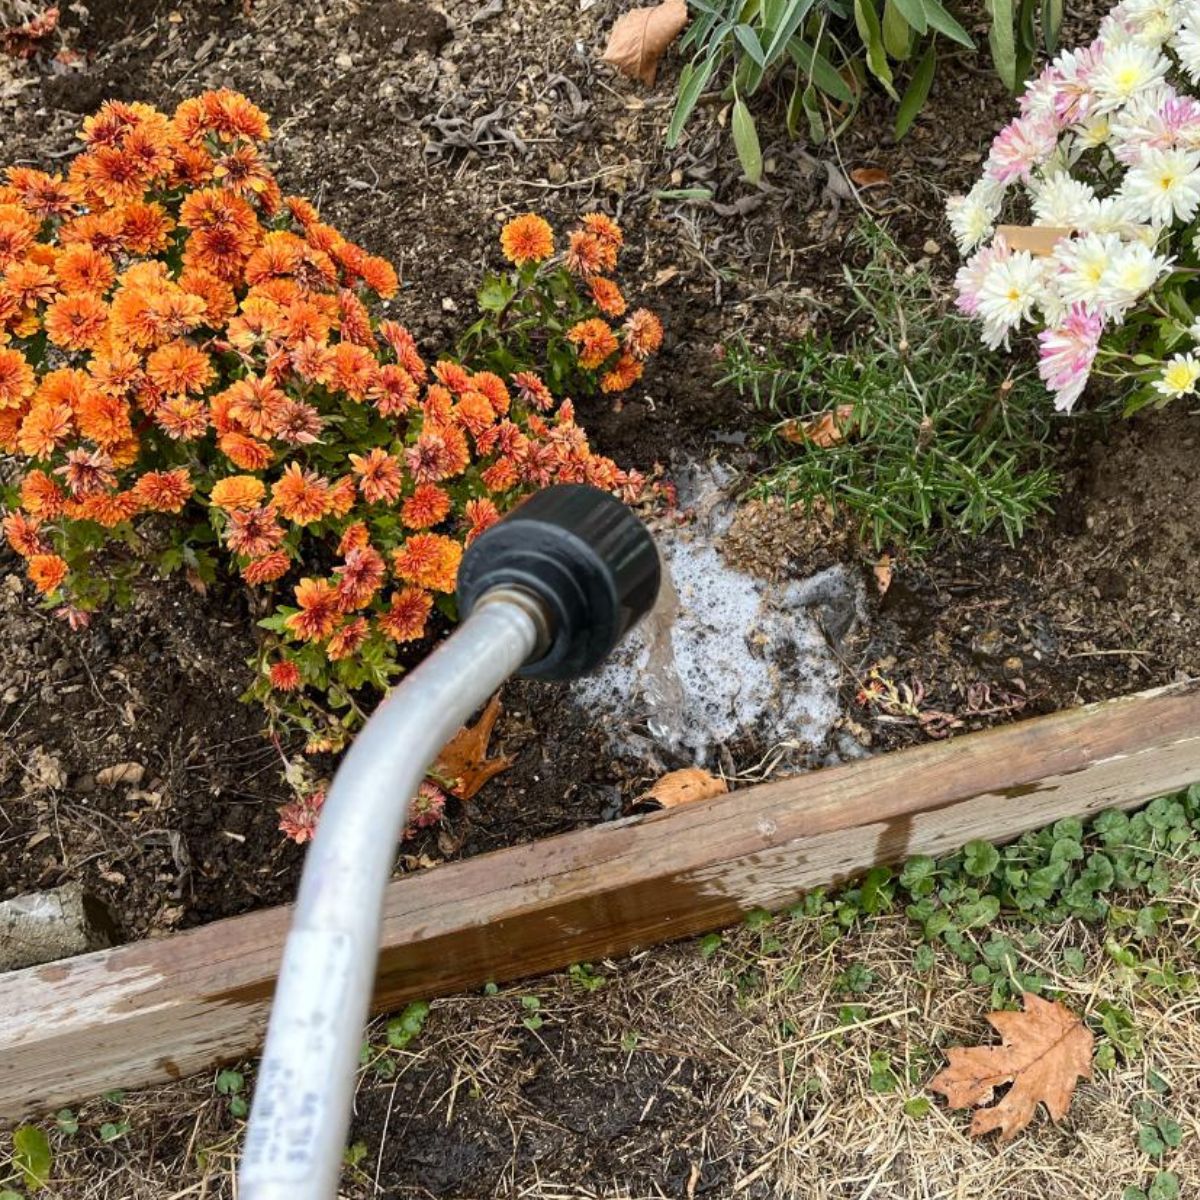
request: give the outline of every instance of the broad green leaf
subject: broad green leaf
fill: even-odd
[[[788,43],[796,33],[804,19],[813,6],[814,0],[792,0],[766,48],[764,57],[769,65],[785,52]]]
[[[904,17],[909,26],[922,36],[926,33],[928,25],[924,4],[921,0],[893,0],[895,6]]]
[[[898,109],[895,125],[895,136],[897,140],[903,138],[909,130],[924,105],[929,93],[935,73],[936,65],[935,43],[931,43],[914,72],[908,87]]]
[[[800,39],[793,39],[788,48],[791,56],[816,86],[832,98],[842,103],[853,104],[856,98],[850,87],[842,76],[828,59],[818,51]]]
[[[711,54],[697,67],[693,61],[685,65],[680,74],[679,89],[676,105],[667,131],[666,142],[668,148],[675,148],[682,130],[709,81],[717,64],[717,57]]]
[[[909,24],[893,0],[884,0],[882,27],[883,40],[886,51],[894,60],[903,61],[909,58],[911,34]]]
[[[1047,54],[1054,54],[1057,49],[1064,9],[1063,0],[1042,0],[1042,26],[1043,40]]]
[[[1001,80],[1012,93],[1016,91],[1017,82],[1016,46],[1012,0],[988,0],[988,10],[991,21],[989,39],[993,60]]]
[[[816,145],[822,145],[828,136],[820,101],[815,85],[810,81],[803,90],[794,92],[788,114],[788,127],[792,136],[796,136],[799,128],[800,113],[807,119],[809,139]]]
[[[872,0],[854,0],[855,23],[866,50],[866,59],[868,68],[893,99],[899,99],[894,87],[892,74],[883,42],[879,17]]]
[[[760,68],[764,68],[766,64],[764,52],[757,35],[753,28],[746,24],[740,24],[735,27],[734,33],[737,40],[750,57]]]
[[[739,97],[735,100],[732,118],[732,134],[735,147],[747,181],[756,186],[761,180],[763,171],[763,160],[757,132],[753,118],[743,100]]]
[[[26,1188],[31,1192],[39,1190],[49,1182],[53,1159],[47,1135],[39,1128],[29,1124],[16,1129],[12,1134],[13,1154],[13,1164],[21,1174]]]
[[[652,198],[661,200],[700,201],[712,199],[713,194],[712,189],[705,187],[691,187],[693,188],[669,189],[657,189],[652,192]]]
[[[970,49],[974,49],[974,42],[966,31],[946,10],[938,0],[922,0],[928,24],[936,31]]]

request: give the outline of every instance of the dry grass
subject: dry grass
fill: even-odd
[[[988,1040],[987,995],[945,951],[926,975],[912,969],[913,927],[901,917],[876,919],[826,947],[814,922],[782,918],[764,930],[738,929],[707,959],[692,942],[596,967],[606,983],[590,992],[564,974],[491,997],[459,997],[436,1002],[423,1034],[407,1051],[390,1051],[399,1069],[392,1080],[363,1073],[355,1134],[368,1152],[343,1183],[347,1197],[627,1198],[681,1196],[934,1200],[985,1197],[1038,1200],[1120,1197],[1126,1185],[1146,1186],[1154,1167],[1136,1145],[1135,1100],[1152,1097],[1146,1081],[1150,1067],[1171,1085],[1163,1103],[1184,1127],[1184,1143],[1161,1164],[1179,1174],[1182,1196],[1200,1195],[1200,995],[1158,991],[1105,956],[1101,931],[1065,924],[1039,952],[1035,966],[1081,1012],[1107,1000],[1128,1008],[1145,1043],[1142,1056],[1081,1085],[1068,1119],[1057,1129],[1044,1116],[1007,1147],[968,1138],[969,1116],[935,1103],[922,1118],[905,1115],[904,1100],[920,1095],[948,1045]],[[79,1109],[81,1131],[70,1138],[56,1133],[54,1183],[40,1195],[57,1200],[153,1200],[232,1197],[239,1124],[205,1078],[127,1096],[118,1104],[130,1133],[104,1146],[95,1132],[119,1107],[100,1100]],[[1197,879],[1174,896],[1177,919],[1156,953],[1180,972],[1197,970]],[[864,996],[846,996],[837,981],[852,962],[871,968],[876,981]],[[1057,953],[1068,943],[1083,949],[1089,966],[1078,978],[1056,973]],[[870,1087],[872,1053],[886,1057],[899,1083],[884,1095]],[[525,995],[539,996],[541,1027],[527,1029]],[[839,1012],[851,1001],[864,1007],[852,1024],[839,1024]]]

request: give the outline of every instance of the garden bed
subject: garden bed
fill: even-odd
[[[237,86],[274,115],[272,151],[285,187],[320,201],[323,216],[400,268],[405,286],[390,308],[425,344],[448,345],[472,314],[479,262],[490,261],[501,221],[531,207],[566,220],[595,207],[621,214],[630,242],[624,272],[644,282],[669,339],[655,369],[622,406],[582,399],[578,410],[596,448],[628,466],[673,470],[714,454],[746,473],[760,460],[746,444],[758,421],[722,386],[722,346],[739,334],[764,344],[814,328],[841,337],[847,305],[841,273],[848,237],[866,208],[945,282],[958,259],[936,213],[947,191],[968,187],[1008,100],[990,75],[964,62],[943,63],[926,113],[898,147],[868,110],[833,149],[810,151],[771,134],[780,123],[763,121],[769,187],[754,193],[743,186],[716,106],[701,110],[679,151],[663,149],[671,80],[646,93],[616,82],[593,56],[617,5],[452,3],[437,12],[420,4],[262,3],[240,18],[218,3],[94,5],[80,41],[93,57],[80,77],[2,61],[0,127],[10,160],[52,166],[73,148],[77,118],[107,96],[146,99],[166,109],[203,86]],[[278,836],[276,807],[289,799],[276,749],[264,739],[257,711],[236,702],[249,681],[250,623],[241,592],[221,582],[201,594],[180,583],[145,590],[130,612],[100,615],[80,634],[24,604],[14,556],[2,549],[0,713],[0,898],[78,878],[111,906],[124,939],[137,940],[282,903],[293,895],[303,852]],[[746,505],[725,540],[728,558],[765,577],[801,579],[839,560],[864,579],[865,615],[837,648],[843,665],[841,734],[871,752],[927,742],[930,726],[856,699],[872,666],[899,683],[920,682],[923,708],[951,716],[950,736],[1200,675],[1200,578],[1194,568],[1200,491],[1195,418],[1182,405],[1062,441],[1063,488],[1054,510],[1014,549],[998,535],[939,547],[921,561],[899,559],[882,598],[871,582],[876,555],[776,504]],[[406,872],[610,820],[624,812],[651,779],[645,766],[613,753],[599,728],[558,689],[523,682],[506,689],[494,745],[516,761],[467,807],[453,804],[443,827],[404,845]],[[771,745],[732,746],[725,769],[752,779]],[[657,198],[656,191],[702,183],[715,189],[712,205]],[[860,165],[883,169],[890,182],[855,194],[845,175]],[[105,788],[96,773],[116,763],[138,763],[139,780]],[[800,765],[823,766],[832,747],[820,745]]]

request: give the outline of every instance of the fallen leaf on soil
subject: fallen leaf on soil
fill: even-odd
[[[1058,242],[1072,235],[1073,230],[1068,227],[1000,225],[996,230],[996,234],[1003,237],[1011,250],[1018,251],[1026,251],[1032,255],[1044,257],[1052,254]]]
[[[863,189],[887,185],[891,182],[889,173],[881,168],[861,167],[850,171],[850,178],[859,188]]]
[[[658,63],[668,47],[688,22],[687,0],[664,0],[658,5],[633,9],[619,17],[613,26],[602,60],[630,78],[636,79],[648,86],[654,84]]]
[[[1008,1141],[1028,1125],[1040,1100],[1056,1122],[1067,1114],[1078,1077],[1090,1078],[1094,1037],[1085,1024],[1062,1004],[1043,1000],[1033,993],[1024,993],[1024,1012],[1005,1011],[989,1013],[987,1019],[1002,1036],[1002,1046],[952,1047],[946,1052],[951,1064],[930,1082],[929,1089],[944,1094],[952,1108],[981,1106],[991,1101],[995,1088],[1011,1082],[1012,1087],[995,1106],[976,1112],[969,1132],[977,1137],[999,1128],[1002,1141]]]
[[[145,776],[145,769],[143,765],[135,762],[124,762],[97,771],[95,778],[99,786],[109,788],[124,784],[139,785]]]
[[[890,555],[884,554],[874,566],[873,571],[878,591],[881,596],[886,593],[892,581],[893,570]]]
[[[0,44],[8,56],[24,59],[31,58],[37,51],[40,43],[50,35],[58,26],[60,14],[59,7],[53,6],[17,27],[7,27],[0,31]]]
[[[728,786],[725,780],[699,768],[685,768],[668,773],[660,778],[638,801],[656,800],[663,808],[669,808],[705,799],[728,792]]]
[[[654,277],[653,284],[654,288],[659,288],[670,282],[678,276],[680,272],[679,268],[675,267],[668,267],[659,270]]]
[[[805,421],[789,421],[780,430],[782,436],[787,440],[796,444],[810,443],[819,448],[829,448],[843,441],[845,437],[844,423],[853,415],[853,405],[841,405],[834,410],[824,413]]]
[[[492,778],[510,767],[515,759],[510,756],[487,757],[492,730],[501,709],[498,693],[488,704],[479,721],[473,726],[464,726],[443,749],[431,773],[447,784],[449,791],[463,801],[469,800]]]

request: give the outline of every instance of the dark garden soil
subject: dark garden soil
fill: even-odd
[[[644,469],[718,452],[752,468],[745,444],[755,422],[719,382],[721,343],[743,331],[759,342],[838,325],[848,236],[865,208],[946,279],[955,261],[939,212],[945,192],[969,184],[1006,101],[989,74],[964,62],[943,63],[928,111],[900,147],[876,132],[887,124],[868,109],[836,146],[809,149],[773,135],[780,123],[763,110],[768,183],[752,191],[739,182],[720,105],[702,106],[679,150],[663,148],[673,74],[649,93],[624,84],[595,62],[595,51],[619,6],[603,0],[581,13],[574,1],[508,0],[499,5],[259,1],[245,14],[224,3],[101,0],[72,10],[70,40],[86,57],[86,69],[66,75],[43,64],[4,63],[0,126],[8,162],[62,163],[81,117],[106,96],[146,99],[168,109],[202,87],[233,85],[273,114],[273,153],[285,188],[314,197],[327,219],[400,266],[405,286],[391,307],[433,354],[450,346],[472,311],[472,291],[504,219],[532,206],[564,222],[593,207],[618,214],[629,233],[622,278],[663,314],[669,342],[643,390],[617,410],[606,400],[581,400],[581,416],[599,450]],[[183,584],[147,587],[130,611],[100,615],[80,634],[25,603],[13,558],[3,551],[0,646],[0,897],[79,878],[111,904],[123,936],[139,937],[282,901],[293,893],[302,853],[277,836],[275,807],[286,799],[279,752],[238,697],[248,682],[252,636],[243,598],[223,584],[202,597]],[[1064,493],[1056,511],[1015,550],[996,538],[943,547],[919,564],[898,559],[892,586],[843,646],[848,732],[869,746],[890,747],[1134,690],[1200,672],[1200,576],[1194,568],[1199,495],[1195,415],[1179,407],[1064,442]],[[496,742],[517,763],[441,829],[404,848],[408,870],[614,817],[646,781],[610,755],[599,732],[553,689],[525,684],[509,688]],[[731,534],[731,555],[769,573],[804,575],[834,559],[859,562],[868,580],[874,556],[776,505],[747,507]],[[873,667],[915,699],[921,716],[854,700]],[[855,166],[882,167],[891,182],[856,194],[846,179]],[[712,203],[679,203],[655,191],[702,184],[714,190]],[[96,783],[98,770],[135,762],[140,777],[112,788]]]

